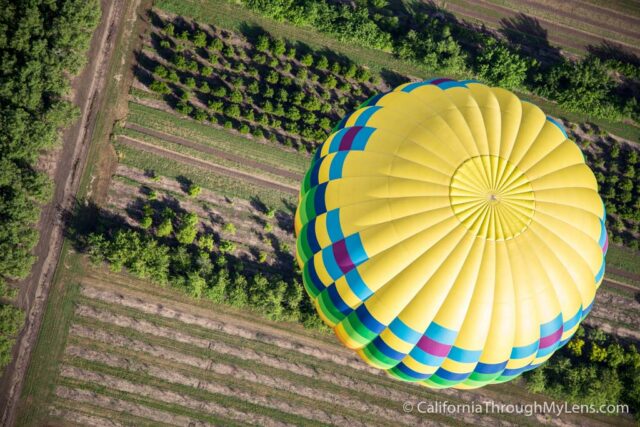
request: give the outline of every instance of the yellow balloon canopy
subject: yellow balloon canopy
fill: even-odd
[[[596,291],[603,278],[607,240],[604,209],[593,174],[576,144],[567,138],[564,128],[537,107],[508,91],[474,82],[439,79],[405,84],[388,93],[375,96],[345,118],[318,149],[302,185],[295,223],[298,262],[302,270],[305,287],[320,315],[346,346],[355,350],[367,362],[400,379],[419,382],[432,387],[471,388],[509,380],[541,364],[569,340],[591,308]]]

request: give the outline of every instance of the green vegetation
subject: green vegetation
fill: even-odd
[[[275,150],[272,145],[259,142],[192,120],[184,120],[173,114],[155,109],[136,103],[130,103],[127,121],[144,127],[191,140],[197,143],[226,151],[234,155],[257,161],[286,170],[290,170],[301,175],[307,170],[310,161],[308,155],[290,150]],[[118,132],[140,139],[140,133],[132,134],[130,129],[119,129]],[[151,141],[156,145],[158,141]],[[220,159],[220,164],[225,164]]]
[[[22,325],[24,318],[24,313],[19,309],[7,304],[0,304],[0,369],[2,369],[11,362],[11,350],[15,340],[15,338]]]
[[[428,5],[403,10],[397,7],[386,7],[389,1],[367,0],[358,1],[355,5],[327,1],[299,0],[242,0],[248,8],[271,18],[301,26],[312,27],[347,41],[367,47],[393,51],[398,57],[415,61],[440,74],[476,74],[493,84],[500,84],[505,74],[501,69],[496,75],[486,72],[487,50],[507,60],[497,66],[506,70],[515,68],[521,76],[522,67],[529,78],[520,80],[522,88],[558,102],[562,108],[595,117],[618,121],[628,118],[638,122],[640,118],[640,108],[633,94],[618,89],[618,85],[598,58],[588,57],[580,61],[572,61],[559,56],[549,63],[539,63],[531,53],[530,59],[518,58],[527,54],[521,48],[522,40],[514,42],[512,46],[502,45],[502,52],[496,51],[496,40],[469,29],[455,20],[437,17],[438,12],[445,17],[447,12]],[[630,64],[616,69],[637,74],[637,66]],[[365,36],[360,32],[343,32],[355,26],[366,30]],[[477,56],[478,44],[483,52]]]
[[[83,55],[99,16],[99,9],[96,1],[65,0],[56,5],[43,1],[37,1],[10,8],[5,8],[0,39],[0,52],[2,56],[2,85],[0,91],[0,173],[2,177],[0,184],[2,222],[0,226],[0,284],[4,287],[5,280],[26,277],[34,260],[31,251],[38,239],[37,231],[33,226],[40,214],[39,205],[49,200],[52,185],[45,173],[38,172],[34,167],[41,151],[52,147],[58,142],[58,129],[69,124],[77,116],[77,109],[62,97],[70,90],[67,75],[78,72],[84,61]]]
[[[75,236],[78,245],[89,253],[91,260],[95,263],[106,261],[113,271],[120,271],[124,268],[137,277],[150,280],[159,285],[170,285],[196,298],[207,298],[217,303],[226,303],[235,307],[251,307],[273,320],[296,320],[309,325],[317,326],[321,324],[314,311],[303,296],[304,292],[299,275],[292,271],[293,260],[290,254],[282,253],[286,260],[280,272],[256,271],[230,255],[235,249],[235,243],[227,240],[220,240],[216,251],[213,237],[205,232],[199,233],[199,220],[196,214],[188,212],[179,215],[166,206],[161,212],[154,212],[147,208],[143,218],[153,217],[152,223],[158,223],[158,227],[143,227],[139,230],[119,226],[105,218],[101,218],[96,231],[85,237],[81,235]],[[224,228],[225,233],[232,235],[237,231],[233,223],[227,223]],[[266,256],[259,263],[266,261]]]
[[[38,240],[38,232],[35,225],[40,215],[40,206],[51,198],[52,184],[46,173],[37,170],[35,166],[42,151],[54,147],[58,140],[58,130],[70,124],[77,115],[77,109],[63,97],[69,92],[69,76],[78,72],[84,62],[84,54],[100,14],[97,1],[65,0],[54,3],[38,0],[4,7],[0,29],[1,82],[0,93],[0,218],[0,297],[11,296],[12,292],[8,289],[7,280],[21,279],[27,276],[35,259],[31,252]],[[20,327],[23,317],[22,311],[0,303],[0,369],[8,363],[15,335]]]
[[[211,190],[228,197],[250,199],[257,194],[263,200],[274,206],[283,207],[288,203],[292,203],[294,198],[289,194],[265,188],[258,188],[241,180],[231,178],[221,174],[216,174],[210,171],[204,173],[202,168],[181,163],[174,160],[119,144],[117,150],[121,157],[121,162],[126,165],[145,170],[153,170],[163,176],[173,179],[184,179],[201,187]]]
[[[613,243],[622,244],[635,250],[640,249],[640,182],[636,176],[636,168],[638,164],[639,150],[628,144],[622,144],[615,140],[605,140],[601,137],[597,137],[598,143],[593,147],[583,141],[583,151],[589,165],[593,170],[599,185],[599,191],[605,203],[607,214],[607,230]],[[581,138],[571,131],[573,140],[581,141]],[[594,128],[590,127],[585,129],[587,133],[595,133]]]
[[[638,252],[627,248],[615,245],[610,245],[607,255],[607,265],[634,274],[640,275],[640,264],[638,261]]]
[[[157,54],[147,59],[157,62],[149,71],[154,75],[149,87],[156,92],[159,85],[166,87],[165,98],[180,113],[201,121],[209,121],[246,135],[250,133],[257,139],[266,138],[290,147],[304,148],[309,152],[324,140],[334,123],[380,89],[376,84],[380,77],[346,59],[333,56],[329,59],[322,53],[307,49],[299,49],[289,42],[263,33],[250,41],[237,34],[227,37],[221,32],[209,33],[201,29],[191,30],[188,26],[178,27],[178,21],[167,23],[162,31],[154,34],[161,42],[157,44]],[[202,36],[207,40],[204,46],[199,46]],[[170,77],[172,71],[177,75],[177,80]]]
[[[599,406],[619,402],[628,404],[632,412],[637,415],[640,408],[640,355],[635,344],[624,345],[613,336],[605,333],[601,330],[590,328],[586,329],[580,326],[573,339],[547,362],[543,366],[525,374],[530,391],[543,392],[557,398],[564,399],[572,402]]]

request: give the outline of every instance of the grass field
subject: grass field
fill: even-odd
[[[638,263],[638,254],[634,251],[621,246],[613,245],[609,249],[607,255],[607,260],[608,264],[625,271],[636,274],[640,274],[640,263]]]
[[[127,121],[147,128],[156,130],[191,140],[195,142],[221,149],[233,154],[238,155],[273,166],[289,170],[296,173],[304,174],[310,162],[310,156],[305,153],[301,153],[294,150],[274,149],[273,144],[258,142],[248,138],[233,134],[226,130],[219,129],[191,120],[186,120],[176,115],[140,104],[131,102],[129,106],[129,113],[127,117]]]

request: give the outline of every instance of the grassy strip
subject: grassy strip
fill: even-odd
[[[285,23],[278,22],[258,15],[238,4],[225,0],[158,0],[154,6],[167,12],[192,18],[203,23],[210,23],[241,32],[253,26],[260,26],[272,34],[301,42],[318,49],[326,49],[348,56],[357,63],[365,65],[376,71],[384,73],[390,71],[425,79],[437,77],[432,71],[420,66],[407,63],[397,59],[391,54],[377,50],[360,47],[353,44],[342,43],[325,34],[320,33],[308,27],[298,27]],[[558,117],[566,118],[577,123],[588,121],[594,123],[613,134],[634,141],[640,140],[640,127],[600,119],[596,119],[579,114],[566,112],[562,110],[554,103],[529,94],[516,92],[521,98],[529,100],[541,107],[546,113]],[[464,79],[471,76],[460,76],[452,75],[453,78]]]
[[[626,14],[634,16],[640,15],[640,5],[634,0],[608,0],[605,7],[601,0],[581,0],[583,1],[603,8],[617,11]]]
[[[147,152],[142,151],[120,144],[116,144],[117,150],[122,156],[120,162],[126,165],[144,169],[150,169],[163,176],[174,179],[183,177],[200,186],[219,193],[224,196],[231,197],[238,197],[248,200],[256,196],[269,205],[284,210],[288,204],[294,203],[292,196],[279,191],[265,188],[259,188],[233,178],[216,174],[210,171],[205,171],[201,168],[179,162]]]
[[[297,185],[298,183],[289,178],[269,172],[255,169],[236,162],[219,157],[213,154],[208,153],[189,147],[180,144],[167,141],[151,136],[145,134],[132,129],[124,128],[120,128],[117,133],[125,136],[145,142],[185,155],[229,168],[238,170],[258,176],[262,176],[270,180],[290,185]]]
[[[74,303],[79,294],[79,285],[68,280],[70,275],[61,273],[66,262],[76,265],[69,257],[62,255],[55,275],[36,344],[26,374],[18,409],[17,426],[40,425],[47,416],[49,402],[53,392],[58,374],[59,362],[62,356],[67,339],[68,329],[74,314]],[[66,241],[62,249],[63,255],[69,250],[69,245]]]
[[[607,253],[607,265],[635,274],[640,274],[640,252],[618,245],[610,244]]]
[[[143,105],[131,102],[129,108],[128,121],[152,129],[214,147],[225,151],[280,168],[303,174],[309,166],[310,160],[309,155],[290,150],[286,150],[274,143],[262,143],[209,125],[203,124],[191,119],[186,119],[179,116]]]
[[[625,283],[626,284],[635,287],[640,291],[640,281],[627,277],[615,274],[616,273],[606,272],[605,275],[606,278],[612,280],[619,282]]]
[[[158,93],[145,90],[131,86],[129,93],[134,100],[134,101],[142,99],[151,99],[164,102],[164,96]],[[156,51],[152,48],[149,48],[149,50]],[[143,49],[146,50],[148,49]]]

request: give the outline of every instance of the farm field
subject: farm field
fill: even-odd
[[[617,44],[637,54],[640,53],[636,41],[640,35],[640,17],[636,8],[628,7],[624,12],[613,9],[608,3],[597,5],[578,0],[561,2],[541,0],[528,0],[516,2],[510,2],[502,0],[483,0],[479,1],[453,0],[446,3],[446,9],[463,19],[483,24],[506,33],[510,31],[531,37],[547,38],[553,44],[576,54],[585,54],[592,47],[598,47],[604,43]]]
[[[551,402],[549,395],[530,393],[524,379],[473,391],[433,390],[393,380],[365,364],[325,329],[306,300],[294,259],[293,221],[299,190],[314,151],[341,117],[373,95],[402,82],[429,77],[423,70],[382,53],[340,43],[312,31],[266,20],[226,0],[158,0],[147,16],[132,63],[132,79],[116,100],[126,113],[117,118],[108,144],[92,154],[96,164],[85,172],[72,233],[89,226],[91,236],[67,235],[19,406],[18,425],[156,426],[161,425],[364,425],[634,425],[633,415],[563,414],[560,418],[550,415],[405,413],[402,403],[446,401],[452,404]],[[639,185],[629,172],[639,151],[633,134],[608,134],[612,127],[581,123],[577,115],[555,113],[594,169],[611,209],[611,242],[606,276],[586,325],[621,339],[625,344],[640,342],[638,306],[640,252],[624,246],[640,239],[638,221],[632,217],[634,199],[619,200],[622,193],[637,194]],[[586,19],[583,32],[623,42],[633,29],[613,31],[623,20],[622,16],[597,29]],[[120,233],[131,242],[129,256],[118,260],[105,238]],[[486,0],[468,8],[463,0],[446,2],[449,10],[485,7],[494,11],[503,2]],[[269,303],[261,307],[251,295],[267,278],[275,289],[261,290]],[[574,0],[540,19],[570,13]],[[576,37],[575,52],[590,39]],[[547,5],[544,0],[530,0],[531,7]],[[592,20],[601,15],[592,4]]]

